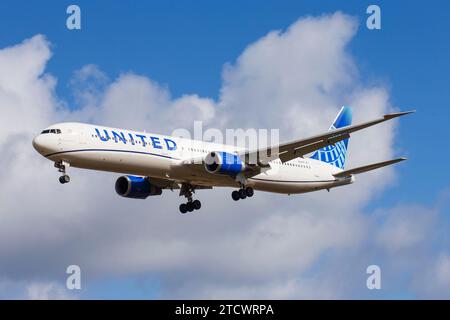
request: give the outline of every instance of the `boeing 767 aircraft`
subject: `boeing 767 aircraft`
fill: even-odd
[[[114,172],[127,174],[118,178],[115,184],[115,190],[120,196],[137,199],[144,199],[150,196],[161,195],[163,189],[180,189],[180,196],[186,196],[187,202],[179,206],[180,213],[185,213],[200,209],[201,201],[192,199],[196,189],[211,189],[215,187],[230,187],[237,188],[231,194],[234,201],[253,196],[255,190],[287,194],[296,194],[332,188],[353,183],[354,175],[406,160],[404,157],[355,168],[344,170],[350,134],[357,131],[412,112],[412,111],[387,114],[380,118],[356,125],[351,125],[352,115],[350,107],[342,107],[328,132],[314,136],[260,149],[248,150],[232,146],[167,136],[79,123],[58,123],[47,128],[33,139],[33,146],[40,154],[52,161],[62,175],[59,180],[63,185],[71,180],[65,171],[71,166],[81,168]]]

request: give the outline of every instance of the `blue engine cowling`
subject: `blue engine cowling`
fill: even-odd
[[[244,170],[245,166],[241,159],[237,155],[225,152],[210,152],[205,158],[205,168],[208,172],[218,174],[224,174],[234,176],[238,174]]]
[[[148,178],[144,177],[134,176],[121,176],[116,180],[115,187],[116,192],[121,196],[129,198],[140,199],[144,199],[149,196],[158,195],[162,195],[162,189],[158,187],[151,184]]]

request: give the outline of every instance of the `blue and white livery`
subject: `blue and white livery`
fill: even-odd
[[[115,189],[118,194],[126,198],[141,199],[162,194],[163,190],[180,189],[180,195],[187,198],[187,202],[181,204],[179,208],[182,213],[200,209],[201,201],[192,199],[194,192],[199,189],[211,189],[215,187],[229,187],[237,189],[232,192],[232,199],[236,201],[253,196],[255,190],[287,194],[296,194],[332,188],[353,183],[355,179],[354,175],[395,163],[406,159],[402,158],[377,163],[348,170],[344,170],[350,134],[391,119],[408,114],[414,111],[387,114],[380,118],[352,126],[352,115],[350,107],[342,107],[329,131],[316,136],[299,139],[273,146],[252,150],[243,149],[232,146],[122,129],[113,128],[81,123],[58,123],[47,128],[34,138],[33,146],[40,154],[52,161],[61,174],[59,180],[63,185],[71,180],[66,172],[69,167],[73,167],[114,172],[125,174],[117,179]]]
[[[333,145],[327,146],[316,151],[311,157],[311,159],[319,160],[333,165],[343,170],[345,163],[347,150],[348,146],[349,138],[343,140],[338,142]],[[330,131],[345,127],[351,125],[352,121],[352,113],[350,108],[344,106],[339,113],[329,130]]]

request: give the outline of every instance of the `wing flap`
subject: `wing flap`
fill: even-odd
[[[149,177],[149,179],[150,183],[162,189],[179,189],[179,187],[178,182],[167,179],[163,179],[159,178]]]

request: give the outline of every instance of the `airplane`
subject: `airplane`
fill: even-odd
[[[192,197],[196,190],[217,187],[231,187],[236,189],[231,192],[232,199],[236,201],[252,197],[255,190],[284,194],[297,194],[329,189],[350,184],[355,181],[355,175],[397,163],[407,159],[403,157],[345,170],[344,168],[350,135],[349,134],[416,111],[410,111],[387,114],[375,120],[353,125],[351,108],[345,106],[340,109],[328,132],[275,145],[251,150],[234,146],[129,130],[106,127],[89,124],[68,122],[51,125],[34,138],[32,144],[39,153],[52,162],[61,174],[59,181],[63,184],[69,183],[70,179],[66,172],[69,167],[106,171],[125,174],[116,180],[115,187],[116,193],[125,198],[144,199],[150,196],[161,195],[163,190],[179,189],[179,195],[186,198],[187,202],[179,205],[179,211],[184,214],[201,208],[201,201]]]

